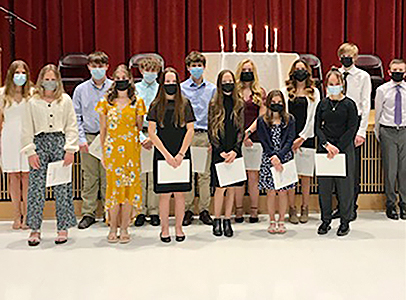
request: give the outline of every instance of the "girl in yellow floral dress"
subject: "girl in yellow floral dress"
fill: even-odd
[[[103,158],[102,163],[106,170],[107,182],[105,209],[108,214],[110,226],[110,232],[107,238],[109,242],[114,243],[118,242],[123,243],[128,243],[130,239],[128,228],[133,210],[139,211],[141,204],[141,197],[142,193],[140,175],[140,159],[141,145],[139,139],[139,131],[142,127],[143,121],[143,117],[146,112],[145,106],[143,100],[135,95],[135,89],[131,73],[125,65],[119,65],[113,74],[113,78],[114,82],[104,98],[97,104],[96,109],[100,114],[100,136],[103,147]],[[120,236],[118,239],[117,230],[120,226]]]

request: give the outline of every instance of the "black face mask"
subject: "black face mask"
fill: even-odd
[[[404,80],[404,74],[406,73],[402,72],[391,72],[391,79],[396,82],[402,82],[400,81]]]
[[[293,74],[294,79],[298,80],[296,81],[302,82],[308,78],[309,76],[309,72],[306,70],[301,69],[299,70],[295,70]]]
[[[342,65],[347,68],[351,66],[352,64],[353,66],[353,58],[351,57],[341,57],[340,62],[341,60]]]
[[[283,105],[281,104],[272,103],[270,106],[271,111],[280,113],[281,112],[283,111]]]
[[[164,89],[166,93],[166,94],[171,96],[176,94],[177,92],[177,84],[164,84]]]
[[[246,82],[250,82],[254,80],[254,73],[250,71],[251,72],[242,72],[240,78],[241,81]]]
[[[234,83],[224,83],[226,84],[222,84],[222,91],[228,93],[232,92],[233,91],[235,86]]]
[[[128,89],[129,85],[129,80],[117,80],[116,82],[115,80],[116,88],[119,91],[124,91]]]

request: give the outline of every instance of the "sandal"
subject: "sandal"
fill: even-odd
[[[129,243],[131,239],[130,235],[127,230],[120,230],[120,234],[119,241],[120,244],[125,244]]]
[[[40,232],[38,231],[32,231],[28,239],[28,245],[31,246],[38,246],[40,243],[41,239]]]
[[[110,232],[107,237],[108,242],[111,243],[116,243],[120,240],[119,239],[117,235],[117,232],[115,231],[110,231]]]
[[[275,221],[271,221],[267,231],[268,231],[268,233],[272,234],[276,234],[277,232],[276,222]]]
[[[252,223],[257,223],[259,222],[258,213],[258,207],[251,207],[251,212],[251,216],[249,218],[249,222]],[[257,211],[256,212],[254,217],[252,211],[253,213],[253,211]]]
[[[21,219],[15,219],[13,223],[12,228],[14,230],[19,230],[21,228],[22,222],[21,224]]]
[[[235,222],[238,223],[243,223],[244,221],[243,211],[243,207],[236,207],[236,211]],[[237,211],[242,211],[242,213],[240,214],[237,213]]]
[[[282,220],[281,222],[278,222],[278,228],[277,233],[282,234],[286,233],[286,229],[285,224]]]
[[[56,243],[54,244],[58,244],[57,245],[66,243],[68,240],[68,231],[66,230],[60,230],[59,232],[58,230],[57,236],[54,242]]]

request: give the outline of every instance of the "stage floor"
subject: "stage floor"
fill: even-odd
[[[215,238],[211,233],[211,228],[195,221],[195,225],[184,228],[188,239],[183,243],[162,244],[159,239],[159,228],[146,225],[140,229],[131,227],[132,243],[125,245],[109,245],[105,239],[109,228],[99,223],[84,231],[71,230],[69,243],[58,247],[53,242],[55,226],[55,221],[45,221],[43,228],[43,240],[38,248],[29,248],[26,241],[29,231],[12,232],[10,222],[0,222],[0,300],[16,300],[119,299],[186,300],[215,299],[223,300],[296,299],[339,300],[357,299],[406,299],[406,221],[393,221],[386,219],[383,213],[361,212],[357,221],[351,225],[351,232],[347,237],[339,238],[335,234],[339,221],[334,221],[333,228],[327,236],[320,237],[315,233],[320,220],[315,213],[307,225],[287,225],[289,231],[284,235],[272,236],[266,232],[268,217],[263,215],[259,224],[234,224],[235,234],[233,238]]]

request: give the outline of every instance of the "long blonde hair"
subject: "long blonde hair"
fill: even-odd
[[[55,74],[57,86],[55,90],[54,91],[54,95],[55,99],[59,101],[62,100],[62,96],[65,92],[63,86],[62,80],[61,79],[61,75],[57,67],[53,64],[48,64],[42,68],[38,76],[38,78],[36,84],[35,96],[39,97],[40,98],[44,98],[44,94],[45,90],[42,86],[42,84],[45,74],[49,71],[51,71]]]
[[[30,80],[30,72],[28,66],[24,61],[20,60],[16,60],[10,64],[10,66],[7,72],[4,89],[4,92],[2,96],[4,101],[4,107],[10,106],[15,100],[15,88],[16,86],[13,79],[17,69],[20,67],[23,67],[26,73],[26,81],[22,88],[22,98],[26,100],[30,97],[31,90],[32,84]]]
[[[222,78],[226,73],[230,73],[233,79],[234,84],[236,82],[234,74],[229,70],[224,70],[219,73],[217,80],[217,90],[213,98],[210,102],[209,106],[208,127],[210,135],[213,139],[216,145],[219,141],[219,134],[224,135],[224,120],[225,118],[224,97],[222,89]],[[233,120],[236,127],[240,128],[240,132],[243,132],[244,128],[244,101],[239,95],[235,88],[232,93],[233,103]]]
[[[243,83],[240,79],[243,67],[246,63],[250,63],[252,66],[254,76],[254,80],[251,82],[251,86],[250,87],[252,92],[253,102],[255,104],[258,106],[262,106],[262,90],[259,81],[258,74],[256,66],[252,60],[250,59],[244,59],[238,64],[236,74],[236,85],[237,91],[239,95],[244,100],[242,92],[243,88]]]
[[[297,88],[297,81],[294,77],[293,75],[296,69],[297,64],[302,63],[305,67],[309,75],[305,82],[305,88],[304,90],[307,96],[311,101],[315,101],[315,97],[314,94],[316,86],[315,87],[315,82],[312,78],[311,73],[312,75],[312,71],[309,65],[306,61],[302,59],[298,59],[293,63],[289,72],[289,78],[285,83],[287,88],[288,96],[289,100],[293,100],[296,96]]]

